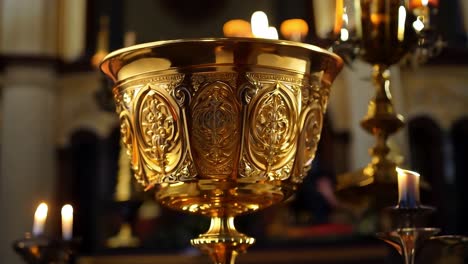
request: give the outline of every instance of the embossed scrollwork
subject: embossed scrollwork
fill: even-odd
[[[294,156],[296,147],[297,125],[297,116],[298,112],[297,105],[295,98],[288,89],[278,83],[269,89],[262,88],[251,102],[248,118],[249,122],[246,144],[250,158],[256,167],[268,173],[281,168],[291,161]]]
[[[179,107],[183,108],[188,106],[190,102],[191,97],[191,93],[189,89],[185,86],[177,86],[173,91],[173,96],[177,102],[179,106]]]
[[[240,108],[232,89],[227,83],[216,81],[206,85],[196,94],[190,107],[192,115],[191,132],[191,140],[194,157],[197,161],[197,166],[202,175],[207,176],[214,175],[218,176],[229,175],[233,172],[236,152],[239,145],[239,116]]]
[[[321,107],[317,104],[316,104],[309,107],[302,113],[301,118],[301,122],[303,125],[299,138],[298,147],[295,166],[292,180],[297,183],[300,183],[306,176],[308,171],[311,167],[318,145],[320,138],[320,133],[322,128],[323,118]]]
[[[137,112],[138,128],[137,135],[141,137],[141,140],[138,140],[141,154],[157,175],[161,177],[173,173],[182,159],[183,143],[181,139],[181,126],[179,117],[177,104],[171,100],[170,95],[164,93],[164,91],[151,89],[149,86],[139,97]]]

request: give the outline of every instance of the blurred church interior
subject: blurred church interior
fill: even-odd
[[[326,14],[311,0],[264,0],[246,1],[224,0],[137,0],[0,0],[0,60],[1,180],[0,263],[18,264],[23,262],[12,249],[12,242],[31,230],[35,208],[42,200],[50,205],[45,232],[51,236],[60,236],[60,206],[71,203],[75,209],[73,235],[82,239],[76,263],[86,264],[113,263],[208,263],[207,259],[189,246],[189,240],[207,228],[209,221],[202,217],[180,214],[159,206],[154,200],[153,191],[144,191],[132,180],[128,162],[120,149],[120,129],[111,94],[111,84],[97,68],[99,62],[108,52],[130,45],[160,40],[207,37],[224,37],[223,24],[232,19],[249,20],[252,13],[258,10],[266,12],[271,26],[279,28],[282,21],[299,17],[308,23],[309,31],[303,42],[320,45],[315,24],[317,14]],[[239,229],[257,237],[257,243],[249,251],[252,255],[241,256],[238,263],[399,263],[399,255],[372,235],[377,231],[376,212],[341,200],[334,193],[337,175],[363,168],[370,160],[368,151],[375,139],[361,128],[360,121],[366,113],[368,102],[374,93],[370,78],[371,66],[357,59],[345,67],[333,85],[322,137],[313,169],[302,188],[293,198],[262,212],[238,218]],[[440,53],[419,66],[412,63],[410,57],[392,68],[392,94],[395,107],[405,118],[406,125],[389,142],[391,153],[403,167],[419,172],[430,188],[422,193],[422,201],[437,208],[430,224],[442,228],[442,233],[468,235],[468,143],[468,0],[439,0],[438,29],[446,45]]]

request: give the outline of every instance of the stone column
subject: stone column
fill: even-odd
[[[11,245],[15,239],[20,239],[26,231],[31,231],[35,207],[43,200],[51,205],[49,212],[57,219],[60,209],[53,203],[55,176],[55,143],[54,137],[55,115],[55,85],[56,81],[55,68],[57,60],[57,42],[58,0],[2,0],[0,14],[0,52],[4,57],[4,64],[1,102],[0,171],[0,208],[1,212],[0,231],[0,263],[19,264],[24,262],[14,253]],[[45,230],[50,229],[53,225],[50,218]]]
[[[53,68],[45,66],[15,65],[9,65],[6,70],[5,84],[3,88],[1,150],[0,191],[0,199],[2,218],[0,225],[1,242],[0,247],[1,262],[11,264],[22,263],[12,249],[11,245],[14,240],[22,237],[26,231],[31,231],[35,207],[43,200],[52,206],[55,179],[54,132],[54,88],[55,76]],[[56,208],[50,208],[50,211],[59,212]],[[47,227],[50,229],[50,220]]]
[[[343,74],[346,81],[349,98],[349,120],[351,136],[350,167],[350,171],[355,171],[367,165],[370,160],[368,150],[374,143],[374,137],[363,130],[360,124],[361,121],[367,112],[368,101],[372,98],[375,90],[371,82],[371,67],[363,62],[356,60],[353,65],[353,70],[347,67],[343,70]]]

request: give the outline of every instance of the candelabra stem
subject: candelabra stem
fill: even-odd
[[[390,150],[387,144],[387,139],[404,125],[403,117],[399,114],[397,114],[394,108],[390,91],[390,71],[386,65],[380,64],[373,65],[373,83],[376,89],[375,97],[371,100],[368,107],[368,111],[361,124],[364,129],[376,137],[376,145],[369,151],[372,157],[372,161],[367,167],[367,171],[371,174],[379,181],[390,182],[397,178],[395,168],[397,164],[388,157]]]
[[[415,249],[415,245],[413,240],[412,239],[408,239],[408,241],[406,241],[402,242],[402,253],[405,263],[406,264],[414,264]],[[403,241],[403,238],[402,239]]]
[[[405,264],[414,264],[415,255],[415,251],[418,245],[420,245],[423,241],[436,234],[441,230],[437,228],[416,228],[400,228],[393,231],[377,233],[378,237],[387,243],[393,246],[402,256],[404,258]]]
[[[255,240],[237,231],[234,225],[234,217],[212,217],[210,227],[208,231],[197,238],[191,240],[192,245],[197,247],[204,252],[209,255],[215,264],[234,264],[236,256],[240,253],[245,252],[248,247],[253,244]]]

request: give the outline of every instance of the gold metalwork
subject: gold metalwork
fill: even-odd
[[[380,207],[386,206],[390,201],[395,200],[397,176],[396,171],[397,161],[389,157],[390,149],[387,143],[388,138],[404,126],[404,118],[394,110],[390,90],[390,74],[389,67],[396,63],[416,45],[415,31],[407,29],[410,22],[406,16],[408,9],[404,0],[361,0],[359,5],[361,16],[360,26],[361,30],[361,42],[360,46],[362,58],[367,62],[373,65],[373,83],[376,89],[375,97],[370,101],[367,114],[361,122],[362,127],[376,138],[376,145],[370,149],[371,161],[367,166],[356,172],[339,175],[337,189],[341,195],[348,197],[356,196],[356,193],[369,195]]]
[[[326,108],[330,85],[342,67],[342,61],[338,56],[310,45],[285,41],[234,38],[236,39],[206,39],[165,41],[139,45],[112,53],[105,59],[101,66],[102,71],[115,81],[114,94],[121,122],[122,140],[132,158],[132,167],[138,180],[147,189],[157,185],[156,198],[165,206],[178,210],[205,215],[213,218],[208,232],[192,240],[192,244],[209,253],[215,263],[234,263],[235,256],[253,243],[254,239],[235,231],[234,216],[265,208],[289,197],[304,177],[313,159],[321,131],[323,114]]]

